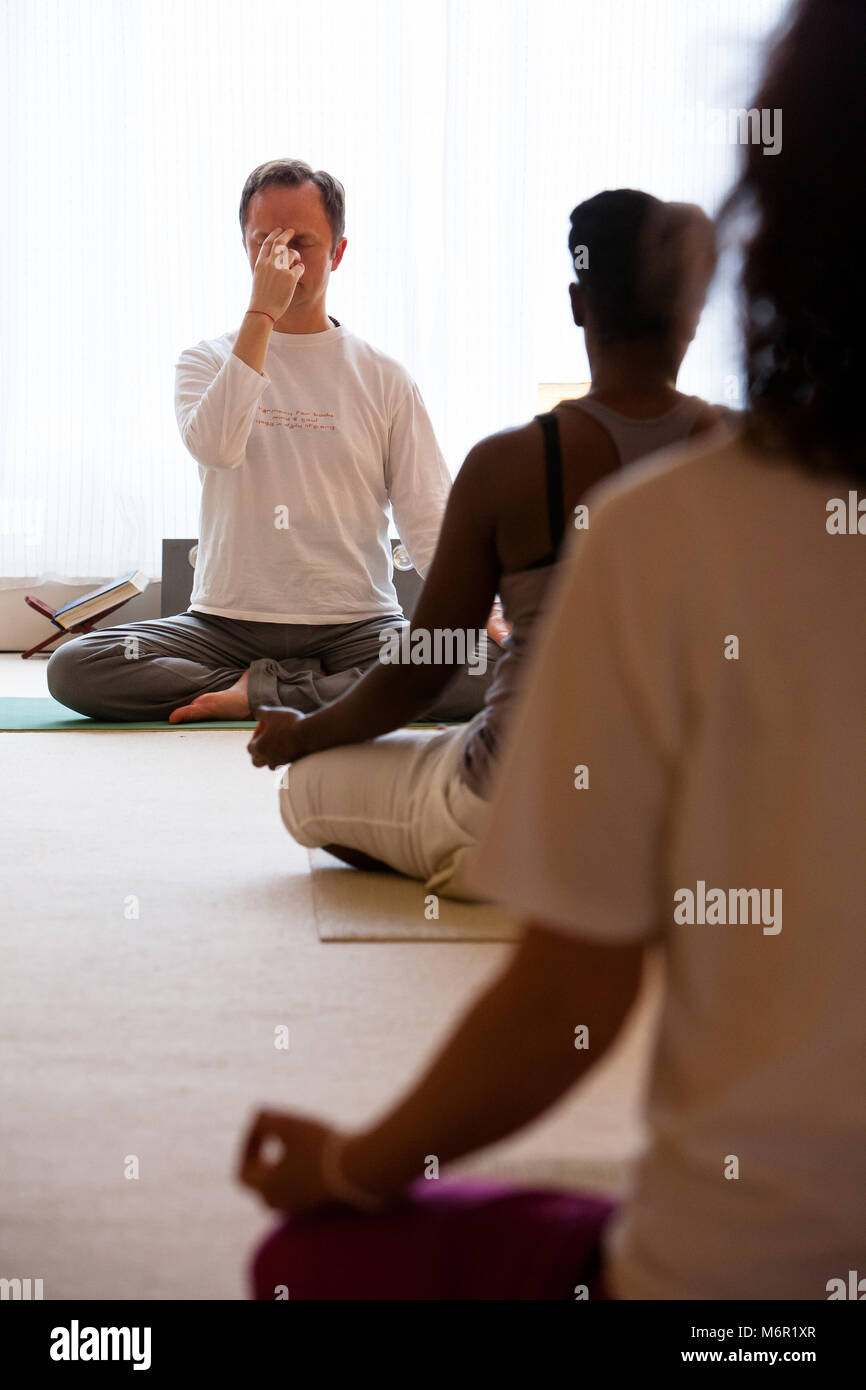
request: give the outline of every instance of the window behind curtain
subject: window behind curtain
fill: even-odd
[[[180,443],[173,414],[173,364],[182,348],[239,325],[250,285],[235,212],[245,175],[263,159],[296,155],[341,177],[348,192],[348,255],[333,280],[329,308],[343,323],[404,363],[420,384],[452,472],[479,436],[523,420],[538,409],[540,384],[586,380],[586,360],[568,308],[568,217],[573,204],[605,187],[633,186],[715,210],[734,170],[735,147],[705,142],[687,118],[697,106],[744,106],[754,87],[766,36],[783,12],[782,0],[607,0],[329,0],[328,4],[225,0],[10,0],[0,12],[5,189],[0,297],[0,588],[57,580],[94,583],[137,566],[157,576],[162,536],[196,534],[198,501],[197,468]],[[716,295],[684,367],[681,386],[716,400],[731,399],[738,369],[729,287]]]

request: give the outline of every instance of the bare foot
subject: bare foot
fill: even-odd
[[[202,694],[194,699],[188,704],[175,709],[169,716],[169,723],[176,724],[187,722],[202,722],[212,720],[250,720],[251,714],[247,693],[248,681],[248,672],[244,672],[238,681],[226,690]]]

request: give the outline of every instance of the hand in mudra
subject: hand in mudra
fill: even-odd
[[[333,1132],[330,1126],[309,1117],[285,1113],[264,1111],[258,1114],[247,1132],[238,1171],[239,1181],[257,1193],[268,1206],[295,1216],[301,1215],[334,1201],[323,1172],[323,1154],[326,1143]]]
[[[294,229],[283,230],[276,227],[263,241],[254,268],[250,309],[265,312],[278,321],[285,313],[293,300],[296,287],[306,268],[298,251],[288,245],[294,235]]]
[[[305,716],[298,711],[289,708],[261,706],[257,713],[258,722],[248,748],[253,764],[258,767],[267,766],[273,769],[298,760],[303,754],[300,743],[300,726]]]

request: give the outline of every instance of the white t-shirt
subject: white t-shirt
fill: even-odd
[[[788,462],[765,462],[725,429],[658,455],[590,495],[588,531],[574,541],[551,601],[496,785],[490,820],[472,881],[524,916],[597,942],[661,941],[666,963],[665,997],[649,1095],[650,1141],[631,1200],[611,1228],[606,1268],[614,1293],[632,1299],[826,1299],[828,1280],[866,1273],[866,1010],[863,1002],[866,961],[866,646],[866,535],[828,535],[826,505],[853,487],[847,479],[818,479]],[[731,897],[734,889],[770,890],[758,918],[756,901]]]
[[[182,352],[176,367],[176,411],[183,441],[198,463],[202,487],[199,545],[191,607],[197,611],[250,621],[308,624],[349,623],[400,610],[392,580],[389,511],[416,569],[423,575],[433,556],[451,481],[417,386],[400,365],[340,326],[315,334],[272,333],[262,375],[232,354],[237,330]]]

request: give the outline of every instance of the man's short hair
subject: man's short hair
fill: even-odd
[[[270,186],[297,187],[309,182],[318,188],[332,232],[332,254],[343,236],[345,225],[345,190],[339,180],[322,170],[315,171],[305,161],[290,159],[276,159],[262,164],[252,171],[245,183],[240,202],[239,215],[241,230],[244,237],[249,206],[252,197],[263,188]]]

